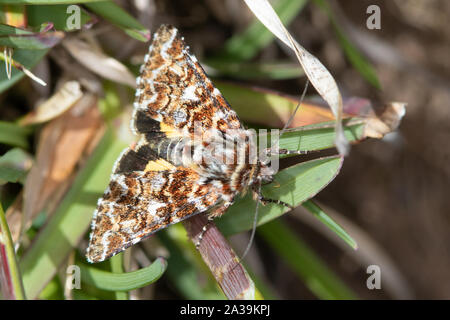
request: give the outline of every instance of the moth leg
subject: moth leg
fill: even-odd
[[[267,148],[266,150],[265,148],[265,153],[267,156],[271,156],[272,154],[285,155],[294,155],[292,154],[299,155],[304,155],[313,153],[322,151],[320,150],[293,150],[283,149],[279,149],[278,152],[272,152],[271,148]]]
[[[195,245],[196,249],[198,249],[200,245],[204,235],[206,232],[210,223],[217,217],[219,217],[225,213],[225,212],[232,203],[233,202],[227,202],[222,205],[212,210],[208,213],[207,218],[208,220],[206,224],[204,225]]]
[[[264,198],[261,194],[258,198],[258,200],[262,202],[263,205],[265,205],[269,203],[272,203],[284,206],[292,210],[294,207],[288,204],[287,203],[280,200],[279,200]]]

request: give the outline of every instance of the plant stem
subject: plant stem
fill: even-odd
[[[14,247],[5,216],[2,206],[0,205],[0,280],[3,298],[13,300],[22,300],[26,299],[23,285],[19,269],[18,268]]]

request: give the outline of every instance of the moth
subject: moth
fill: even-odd
[[[109,185],[98,203],[92,222],[90,240],[86,255],[89,262],[99,262],[109,258],[161,229],[200,213],[206,213],[210,219],[222,216],[239,195],[250,189],[257,194],[261,184],[272,181],[274,170],[253,151],[253,136],[251,131],[246,129],[219,91],[211,82],[195,57],[188,52],[188,48],[174,26],[162,25],[155,33],[138,78],[131,129],[140,139],[135,147],[126,148],[114,165]],[[259,192],[259,200],[264,200]]]

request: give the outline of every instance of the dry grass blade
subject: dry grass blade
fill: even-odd
[[[41,79],[35,75],[23,65],[17,61],[11,58],[9,55],[7,56],[3,53],[0,52],[0,60],[4,61],[8,64],[7,69],[8,71],[9,69],[8,76],[8,80],[10,77],[10,65],[21,71],[27,76],[36,82],[43,86],[46,86],[46,83]]]
[[[26,125],[45,122],[54,118],[60,115],[66,111],[76,103],[81,98],[83,94],[81,90],[80,85],[77,81],[67,81],[60,87],[58,91],[54,94],[47,100],[41,104],[33,111],[24,117],[20,122],[22,125]]]
[[[97,108],[95,108],[96,99],[90,95],[85,95],[70,111],[55,119],[48,124],[42,131],[37,152],[36,162],[29,173],[26,180],[24,190],[24,220],[26,225],[32,219],[45,207],[51,210],[59,201],[64,194],[69,184],[73,172],[88,147],[94,139],[102,124],[101,116]],[[16,241],[19,235],[14,231],[11,235]],[[8,217],[9,222],[16,219],[13,215]],[[16,231],[17,227],[12,230]]]
[[[204,234],[199,247],[199,251],[204,261],[207,265],[221,288],[229,300],[240,300],[255,299],[255,289],[254,284],[248,275],[241,263],[237,264],[239,260],[228,243],[213,222],[210,222],[207,230]],[[196,244],[199,235],[208,221],[205,215],[199,214],[183,222],[189,237]]]
[[[399,102],[393,102],[385,104],[383,110],[379,116],[372,115],[368,118],[364,134],[368,137],[376,138],[380,139],[388,133],[395,131],[398,127],[402,119],[406,112],[405,107],[407,103]]]
[[[127,67],[117,60],[108,56],[92,45],[87,42],[75,38],[71,38],[62,42],[63,46],[69,51],[72,56],[84,66],[95,73],[105,78],[134,88],[136,83],[134,75],[127,69]]]

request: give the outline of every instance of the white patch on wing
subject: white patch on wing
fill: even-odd
[[[156,216],[157,210],[162,207],[165,207],[165,204],[160,202],[158,202],[151,200],[148,205],[147,208],[147,212],[152,215],[155,216]]]
[[[181,109],[177,109],[173,114],[173,118],[176,125],[177,125],[186,121],[187,119],[187,114]]]
[[[182,100],[189,101],[198,101],[199,99],[195,92],[196,88],[195,86],[189,86],[184,89],[183,94],[181,98]]]
[[[128,192],[128,187],[125,181],[125,176],[122,174],[116,174],[116,179],[114,181],[118,183],[121,187],[122,189],[122,191],[121,195],[126,195]]]
[[[183,76],[183,72],[182,72],[181,68],[170,66],[169,69],[170,70],[174,73],[179,76]]]
[[[142,101],[142,104],[140,108],[143,109],[147,109],[149,104],[156,102],[158,96],[156,92],[155,94],[154,94],[148,99]]]
[[[163,176],[159,174],[160,175],[155,175],[151,180],[152,189],[155,191],[160,191],[162,187],[163,187],[166,182],[166,180]]]
[[[173,41],[175,38],[177,33],[177,29],[173,29],[173,31],[171,35],[169,40],[162,45],[161,51],[160,53],[163,58],[167,60],[169,60],[172,58],[167,54],[167,50],[172,46]]]
[[[186,51],[186,52],[193,62],[196,63],[198,62],[197,58],[193,55],[188,53],[188,51]]]
[[[100,260],[101,261],[105,260],[108,247],[109,247],[109,238],[112,234],[113,236],[113,231],[109,230],[103,234],[102,239],[101,241],[103,250],[102,251],[102,256]]]

